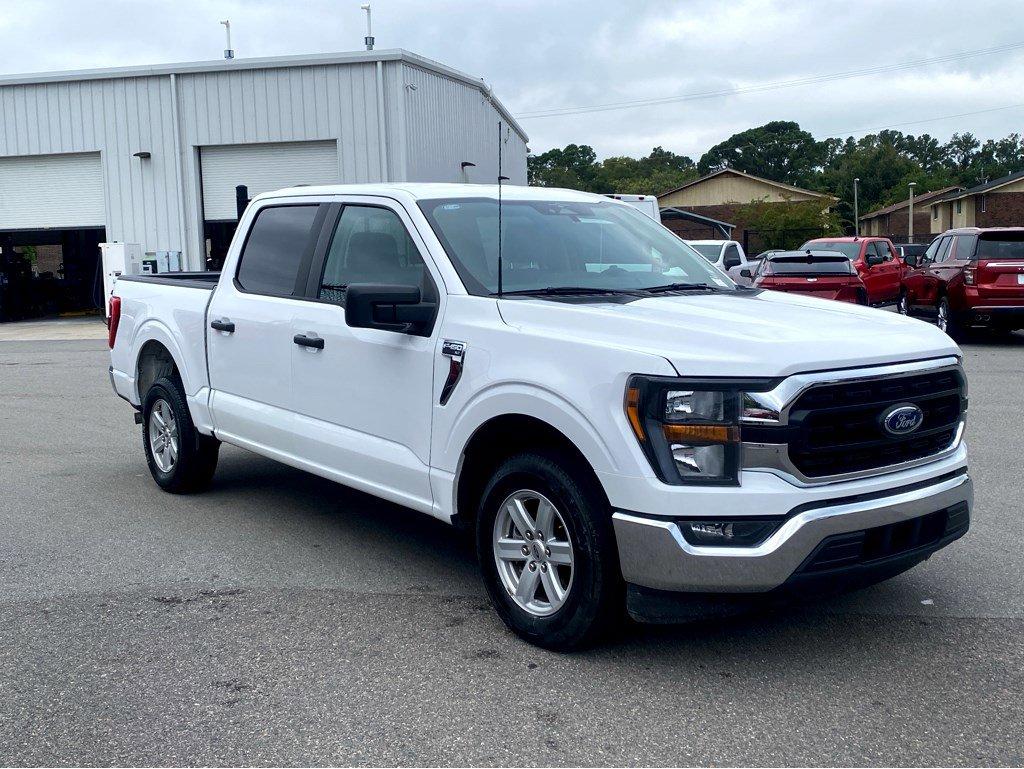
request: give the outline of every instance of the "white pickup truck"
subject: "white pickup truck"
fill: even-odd
[[[966,533],[973,498],[963,437],[967,398],[959,348],[933,326],[892,313],[794,295],[738,287],[672,233],[626,203],[567,190],[504,187],[461,185],[381,184],[294,188],[258,196],[244,212],[221,273],[119,278],[111,302],[111,379],[114,390],[137,410],[146,458],[155,481],[168,492],[197,492],[212,480],[221,442],[230,443],[474,531],[482,578],[497,612],[512,630],[534,643],[563,650],[590,641],[626,618],[664,622],[688,616],[693,607],[869,583],[901,572]]]

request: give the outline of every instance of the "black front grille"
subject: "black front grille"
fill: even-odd
[[[817,573],[841,569],[862,564],[868,565],[888,558],[909,555],[916,551],[926,552],[943,540],[961,535],[969,526],[969,511],[966,503],[959,503],[951,507],[923,516],[905,521],[828,537],[820,544],[799,569],[799,573]]]
[[[790,427],[787,432],[790,460],[807,477],[819,477],[874,469],[927,457],[948,447],[954,438],[964,407],[964,381],[958,369],[947,369],[924,374],[815,386],[800,396],[789,412]],[[891,407],[902,403],[914,404],[924,412],[924,418],[920,427],[907,436],[893,436],[883,429],[881,416]]]

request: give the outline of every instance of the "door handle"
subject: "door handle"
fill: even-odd
[[[215,330],[229,333],[233,333],[235,330],[235,325],[232,321],[226,320],[215,320],[211,322],[210,326]]]
[[[323,338],[317,337],[310,337],[302,334],[298,334],[293,337],[293,341],[296,345],[323,350],[325,346],[325,342]]]

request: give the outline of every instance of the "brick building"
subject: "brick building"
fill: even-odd
[[[888,237],[896,242],[906,242],[909,236],[909,199],[870,212],[860,217],[860,234],[868,236]],[[914,205],[914,239],[918,241],[930,240],[931,235],[931,203],[949,194],[961,191],[963,187],[952,186],[915,196]]]
[[[1024,170],[970,188],[953,191],[932,201],[929,206],[931,215],[929,232],[933,234],[940,233],[950,228],[969,227],[1024,226]]]
[[[758,247],[758,239],[755,232],[747,228],[743,218],[742,207],[760,201],[783,205],[817,199],[830,207],[834,200],[832,196],[751,175],[734,169],[723,169],[692,181],[682,186],[657,195],[660,209],[672,208],[692,212],[708,219],[734,224],[733,239],[748,243],[755,251]],[[664,219],[664,224],[682,237],[691,239],[722,238],[715,226],[679,218]]]

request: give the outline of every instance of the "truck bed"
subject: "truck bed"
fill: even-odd
[[[201,271],[199,272],[172,272],[154,275],[122,275],[118,277],[119,281],[141,282],[168,285],[181,286],[211,290],[215,287],[220,277],[220,271]]]

